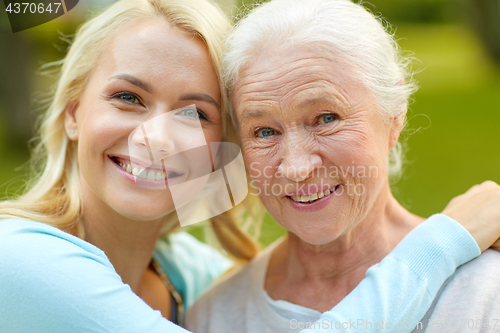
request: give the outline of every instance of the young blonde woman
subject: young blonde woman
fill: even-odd
[[[219,77],[222,40],[230,28],[229,20],[216,6],[205,0],[153,1],[119,1],[80,28],[62,65],[61,74],[53,100],[41,123],[40,142],[33,158],[37,167],[31,188],[19,198],[0,204],[1,223],[2,232],[10,235],[2,239],[2,257],[9,255],[15,263],[3,260],[1,272],[15,275],[2,276],[2,300],[13,300],[1,306],[2,331],[56,332],[58,327],[65,332],[105,330],[120,332],[133,331],[152,332],[161,327],[170,327],[164,317],[181,323],[183,312],[214,278],[230,267],[230,261],[183,232],[167,237],[178,225],[173,203],[169,190],[150,190],[127,182],[125,172],[120,172],[117,158],[125,159],[128,155],[128,137],[132,130],[158,115],[196,104],[207,143],[223,141],[224,118],[220,115],[226,104],[219,87]],[[216,235],[229,255],[242,261],[250,259],[257,251],[256,243],[238,228],[230,215],[226,213],[212,219]],[[154,313],[149,306],[160,311]]]
[[[213,280],[232,265],[230,261],[208,246],[200,243],[186,233],[172,233],[178,226],[174,201],[168,188],[152,189],[130,181],[141,177],[127,165],[133,163],[128,147],[129,137],[137,128],[172,111],[186,121],[198,120],[207,143],[231,140],[233,131],[225,111],[227,102],[220,84],[220,62],[222,41],[230,28],[228,20],[215,5],[205,0],[121,0],[80,28],[62,65],[61,74],[52,103],[41,122],[40,143],[33,157],[35,168],[34,177],[26,193],[15,199],[0,203],[0,325],[5,332],[186,332],[174,323],[182,323],[184,311]],[[257,244],[240,229],[229,212],[210,219],[213,229],[227,255],[242,262],[250,260],[257,252]],[[451,274],[459,264],[480,254],[475,241],[461,226],[455,223],[456,244],[442,248],[443,262],[447,263],[437,281]],[[469,213],[481,210],[474,204],[464,208],[463,202],[456,202],[449,209],[473,235],[482,249],[491,244],[490,238],[482,239],[474,229],[479,223]],[[170,172],[150,181],[152,185],[181,178],[183,173]],[[353,309],[340,306],[334,309],[340,317]],[[382,266],[382,272],[395,271],[398,263]],[[498,216],[492,213],[486,220],[498,223]],[[179,138],[172,137],[173,144],[184,145]],[[353,295],[352,302],[364,303],[357,295]],[[465,198],[478,197],[478,190]],[[414,318],[413,314],[403,313],[404,318]],[[411,302],[423,302],[417,295]],[[368,281],[376,281],[378,271]]]

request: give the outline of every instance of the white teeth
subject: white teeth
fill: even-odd
[[[147,179],[150,180],[155,180],[155,176],[156,176],[154,171],[149,171],[149,173],[147,175]]]
[[[145,169],[141,169],[138,174],[137,177],[142,179],[146,179],[147,177],[147,173]]]
[[[120,162],[116,163],[128,173],[138,177],[138,178],[150,180],[155,181],[165,180],[167,178],[167,174],[165,172],[161,171],[157,172],[157,170],[152,171],[154,170],[149,169],[134,167],[130,164],[124,164]]]
[[[335,187],[319,192],[308,195],[295,195],[291,196],[291,199],[297,202],[310,202],[324,197],[325,196],[329,195],[331,193],[335,190]]]

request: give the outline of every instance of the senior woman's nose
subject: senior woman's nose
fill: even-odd
[[[278,173],[295,182],[299,182],[304,180],[310,178],[314,170],[318,168],[322,165],[322,158],[314,150],[314,144],[303,138],[301,138],[297,135],[291,134],[287,139],[283,146],[283,152],[282,159],[278,167]]]

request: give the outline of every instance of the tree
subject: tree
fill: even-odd
[[[500,0],[468,0],[469,14],[472,22],[482,39],[488,51],[496,63],[500,65]]]

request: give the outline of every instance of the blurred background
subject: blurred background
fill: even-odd
[[[451,198],[466,191],[472,185],[489,179],[500,183],[500,0],[371,0],[363,3],[369,10],[387,20],[395,33],[401,46],[416,58],[413,67],[420,89],[413,98],[408,116],[408,126],[401,139],[406,147],[406,162],[403,177],[392,185],[393,192],[399,201],[412,212],[425,217],[443,210]],[[36,117],[43,110],[55,80],[51,76],[41,75],[39,68],[43,65],[63,58],[70,39],[76,28],[92,13],[113,2],[113,0],[80,0],[79,4],[66,15],[37,27],[13,34],[10,28],[4,5],[0,5],[0,200],[20,192],[29,170],[29,140],[33,136]],[[285,232],[267,215],[261,231],[260,239],[265,246]],[[247,0],[218,0],[219,5],[230,15],[235,15],[253,3]],[[194,233],[199,233],[195,226]]]

